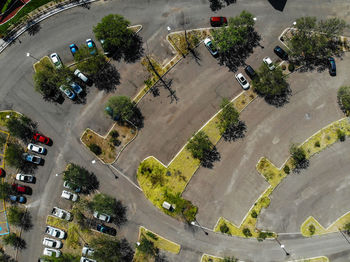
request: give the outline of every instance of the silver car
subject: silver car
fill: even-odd
[[[60,239],[64,239],[66,236],[66,232],[60,229],[50,226],[46,226],[45,233],[52,236]]]
[[[62,198],[73,201],[74,202],[78,200],[78,195],[74,193],[64,190],[63,189],[61,196]]]
[[[249,83],[243,75],[242,73],[239,73],[235,75],[235,77],[244,90],[250,89],[248,88],[250,87]]]
[[[51,238],[45,237],[43,240],[43,245],[49,247],[61,249],[63,245],[61,241],[60,240],[56,240]]]
[[[40,154],[44,154],[46,153],[46,149],[44,147],[34,144],[30,143],[30,145],[29,143],[27,147],[28,149],[29,150]]]

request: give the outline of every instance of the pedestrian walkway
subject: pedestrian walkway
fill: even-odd
[[[4,200],[0,200],[0,236],[3,235],[9,234],[10,232],[9,226],[8,223],[6,209],[6,205]],[[7,144],[7,142],[9,138],[9,133],[4,131],[0,130],[0,133],[4,134],[8,137],[6,137],[6,142],[2,149],[0,149],[0,167],[4,169],[5,165],[4,155],[6,150]],[[1,178],[1,183],[5,182],[4,181],[4,178]]]

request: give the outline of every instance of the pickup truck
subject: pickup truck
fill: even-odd
[[[51,214],[54,216],[58,217],[59,218],[64,219],[68,221],[71,220],[72,217],[70,212],[67,211],[57,207],[54,207],[52,210]]]

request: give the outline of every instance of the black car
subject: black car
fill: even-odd
[[[116,229],[100,224],[97,224],[97,228],[96,226],[97,231],[101,232],[102,233],[108,234],[114,236],[118,233],[117,232]]]
[[[276,46],[274,49],[274,51],[278,57],[279,55],[279,57],[284,60],[288,60],[288,56],[287,52],[283,50],[280,46]]]
[[[336,76],[336,65],[335,61],[333,57],[329,57],[328,59],[329,67],[329,72],[331,76]]]
[[[257,75],[254,69],[249,65],[248,64],[245,68],[245,71],[248,76],[252,79],[254,79]]]

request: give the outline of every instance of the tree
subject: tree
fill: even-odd
[[[9,245],[15,248],[22,249],[24,249],[26,246],[26,242],[15,234],[16,233],[9,233],[9,234],[3,237],[3,242],[5,245]]]
[[[25,116],[21,116],[17,118],[13,117],[7,120],[6,125],[8,129],[11,134],[12,135],[21,139],[26,142],[28,142],[32,137],[35,127],[36,129],[36,124],[32,122],[32,120]]]
[[[16,262],[15,260],[10,257],[10,256],[6,254],[2,248],[0,250],[0,261],[3,262]]]
[[[269,70],[265,64],[262,64],[257,73],[258,77],[255,78],[252,83],[254,89],[260,96],[264,97],[267,102],[277,107],[285,104],[288,100],[288,95],[290,94],[290,90],[288,82],[286,80],[287,77],[283,75],[282,69],[279,67],[277,67],[273,70]]]
[[[111,97],[110,97],[106,105],[107,108],[108,106],[111,110],[111,115],[113,119],[117,119],[121,121],[122,122],[124,122],[128,120],[130,121],[133,117],[136,104],[128,97],[126,96],[113,96]]]
[[[90,245],[94,250],[93,258],[98,261],[111,262],[127,262],[132,261],[133,255],[134,253],[130,245],[126,239],[116,240],[118,239],[112,239],[108,237],[103,236],[93,239],[90,244]]]
[[[122,57],[126,62],[133,62],[140,58],[143,54],[142,41],[140,37],[129,28],[130,22],[120,15],[115,14],[111,14],[102,18],[101,22],[96,25],[93,29],[96,38],[100,40],[104,40],[103,45],[104,50],[109,53],[112,58],[119,61]]]
[[[10,224],[20,227],[23,227],[24,230],[27,230],[31,228],[32,227],[31,218],[30,214],[23,209],[16,206],[11,206],[8,211],[8,220]]]
[[[99,183],[95,174],[78,165],[72,163],[67,166],[67,168],[64,172],[63,178],[65,182],[66,180],[69,184],[74,190],[80,187],[80,189],[81,187],[83,192],[87,192],[87,193],[93,190],[95,190],[99,187]]]
[[[118,201],[114,198],[106,194],[96,194],[93,198],[93,199],[90,205],[93,210],[102,213],[112,216],[115,224],[119,225],[125,222],[126,222],[126,207],[122,205],[121,201]]]
[[[61,253],[63,254],[59,257],[57,258],[55,257],[43,256],[41,257],[45,259],[45,261],[52,262],[80,262],[80,256],[75,255],[67,253]]]
[[[339,88],[337,96],[340,107],[346,115],[349,115],[350,113],[350,86],[343,86]]]
[[[217,125],[219,129],[221,134],[225,140],[226,141],[233,141],[239,138],[243,138],[246,130],[246,126],[245,123],[239,120],[239,112],[235,109],[233,105],[228,99],[224,98],[222,101],[221,105],[222,111],[218,114],[219,121]]]
[[[307,168],[309,164],[309,162],[307,158],[306,159],[306,154],[305,150],[301,147],[296,146],[298,145],[292,144],[290,148],[290,151],[293,162],[293,164],[295,167],[297,172],[302,168]]]
[[[22,157],[22,156],[24,152],[23,148],[19,145],[15,143],[11,142],[13,143],[9,143],[7,148],[6,150],[5,159],[7,164],[12,167],[22,169],[25,163]]]
[[[191,153],[193,157],[200,160],[204,159],[211,150],[212,150],[213,146],[212,142],[209,139],[208,135],[203,131],[200,131],[192,137],[189,141],[186,147]]]
[[[223,261],[224,262],[238,262],[239,260],[237,258],[233,257],[225,257]]]
[[[137,248],[141,253],[148,255],[155,256],[158,252],[157,248],[155,247],[153,242],[149,240],[145,237],[142,236],[140,243]]]
[[[2,182],[4,183],[0,183],[0,199],[6,199],[10,193],[11,191],[11,185],[6,182]]]
[[[242,11],[240,15],[232,18],[228,18],[228,26],[217,29],[212,32],[213,40],[213,44],[219,49],[220,57],[220,63],[225,65],[229,67],[231,71],[236,71],[240,65],[243,65],[246,58],[253,50],[254,47],[258,45],[261,37],[257,33],[254,29],[255,22],[252,14],[246,11]]]

